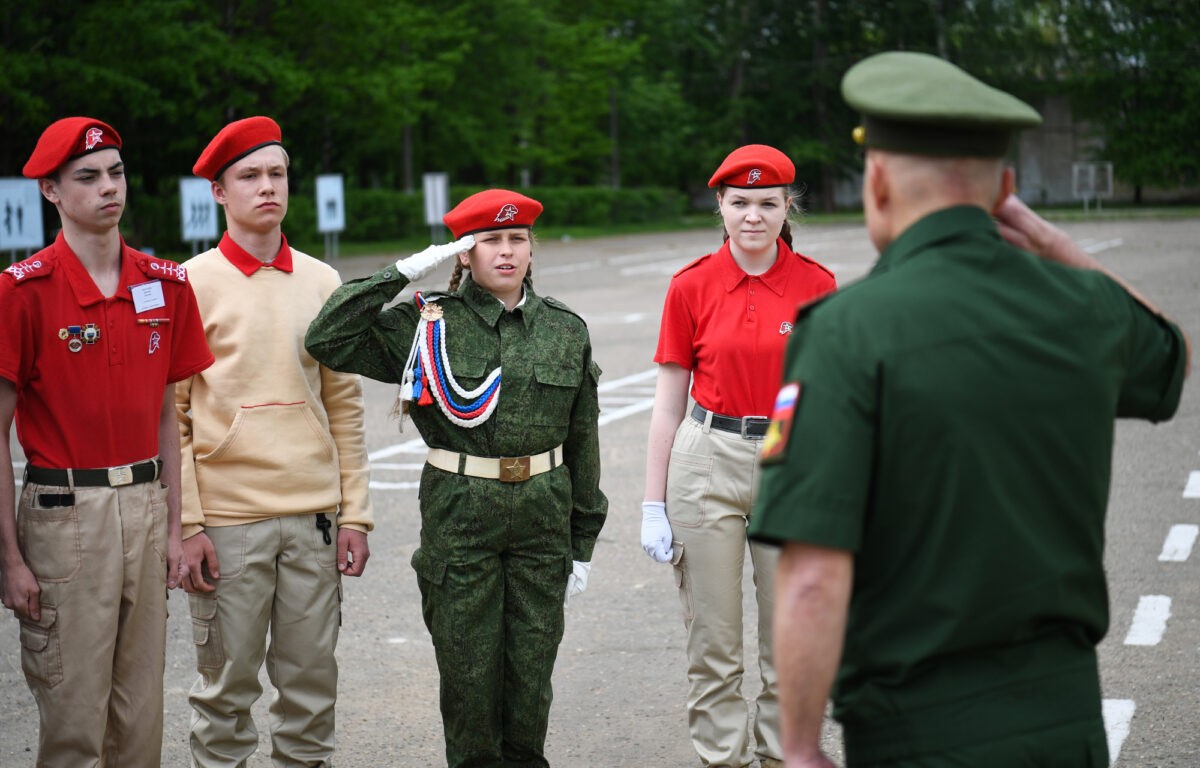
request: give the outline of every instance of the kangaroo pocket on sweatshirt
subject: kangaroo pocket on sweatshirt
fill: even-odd
[[[195,455],[196,478],[205,511],[250,516],[330,509],[340,503],[340,479],[336,447],[329,433],[306,402],[241,406],[224,438],[209,452]]]

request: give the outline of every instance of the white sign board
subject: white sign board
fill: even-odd
[[[343,178],[341,174],[328,174],[316,176],[316,195],[318,231],[323,233],[340,232],[345,229],[345,219]]]
[[[180,177],[181,224],[182,240],[186,242],[209,241],[218,238],[218,225],[217,206],[212,196],[210,181],[199,177]]]
[[[0,178],[0,251],[11,251],[31,249],[40,249],[44,244],[42,221],[42,196],[39,191],[37,180],[15,177],[10,178]]]
[[[448,174],[444,173],[425,173],[423,177],[423,185],[426,223],[431,226],[443,224],[442,218],[449,211]]]

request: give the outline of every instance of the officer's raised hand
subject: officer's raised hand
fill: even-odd
[[[427,275],[443,262],[457,254],[471,249],[475,243],[473,235],[467,235],[451,243],[439,245],[431,245],[422,251],[396,262],[397,269],[411,282],[422,278]]]
[[[215,548],[205,533],[201,532],[183,540],[184,560],[186,568],[182,583],[186,593],[209,593],[215,590],[215,582],[219,577],[219,567]]]
[[[642,501],[642,516],[641,539],[643,549],[651,557],[658,562],[667,563],[671,561],[673,556],[672,539],[672,530],[665,509],[665,501]]]

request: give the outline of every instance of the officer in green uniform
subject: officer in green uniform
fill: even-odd
[[[820,722],[832,686],[835,717],[843,723],[847,766],[1103,767],[1108,765],[1095,647],[1110,622],[1102,558],[1115,417],[1167,420],[1175,412],[1188,365],[1187,341],[1179,328],[1012,196],[1012,173],[1001,161],[1014,131],[1041,122],[1034,109],[933,56],[890,52],[863,60],[846,74],[841,88],[848,103],[864,115],[866,154],[863,193],[867,228],[881,256],[868,278],[799,313],[763,454],[762,485],[749,533],[783,545],[777,576],[775,626],[785,756],[789,768],[833,765],[819,750]]]
[[[431,248],[336,290],[307,332],[306,345],[312,356],[330,368],[401,385],[401,403],[430,449],[420,484],[421,542],[412,559],[422,594],[424,619],[433,639],[441,680],[441,705],[449,766],[547,766],[544,750],[551,696],[551,673],[563,633],[565,600],[585,587],[595,541],[607,514],[607,499],[599,488],[597,366],[592,359],[589,335],[583,320],[559,301],[535,294],[529,275],[532,247],[531,226],[543,208],[539,202],[514,192],[492,189],[467,198],[443,219],[459,241]],[[458,258],[450,293],[423,295],[384,310],[397,293],[455,254]]]

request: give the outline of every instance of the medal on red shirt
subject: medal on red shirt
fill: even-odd
[[[70,352],[77,353],[81,351],[83,347],[83,342],[81,338],[83,327],[79,325],[70,325],[59,330],[59,338],[67,341],[67,345]]]

